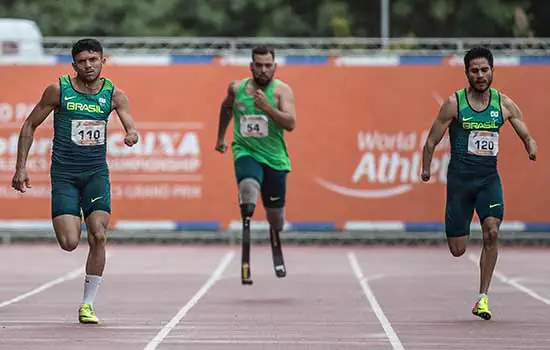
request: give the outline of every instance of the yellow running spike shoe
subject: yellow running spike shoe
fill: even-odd
[[[490,320],[492,316],[492,314],[490,310],[489,311],[488,298],[487,296],[482,296],[475,304],[472,311],[473,315],[475,315],[485,320]]]
[[[80,307],[79,312],[79,321],[80,323],[89,324],[99,324],[99,320],[96,315],[91,305],[89,304],[84,304]]]

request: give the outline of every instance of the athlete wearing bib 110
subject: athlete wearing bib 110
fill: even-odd
[[[132,115],[128,97],[122,90],[114,86],[110,80],[101,76],[102,68],[106,61],[101,43],[94,38],[84,38],[75,42],[71,50],[72,66],[76,74],[73,76],[65,75],[45,88],[40,99],[22,125],[18,140],[16,168],[12,181],[12,186],[16,191],[24,193],[31,188],[31,176],[27,169],[27,163],[35,132],[53,111],[54,117],[54,131],[52,157],[50,171],[52,190],[51,200],[52,222],[55,235],[60,247],[66,251],[74,251],[80,244],[84,218],[89,249],[85,269],[83,298],[78,311],[78,319],[81,324],[99,324],[99,319],[95,313],[94,302],[103,278],[106,252],[106,232],[109,226],[111,211],[111,203],[109,173],[106,158],[107,122],[111,111],[115,111],[125,131],[124,144],[130,148],[139,142],[139,138]]]
[[[449,125],[449,134],[451,146],[451,159],[448,169],[446,215],[445,214],[447,236],[461,236],[469,233],[473,213],[475,208],[481,221],[488,217],[503,219],[504,207],[501,181],[497,169],[497,157],[499,149],[499,138],[500,128],[504,123],[500,94],[496,89],[490,88],[490,100],[486,109],[482,111],[475,111],[470,107],[465,88],[455,92],[458,108],[457,119]]]
[[[109,174],[106,158],[106,128],[111,109],[113,89],[113,84],[108,78],[103,78],[102,88],[95,94],[84,94],[77,91],[72,86],[70,78],[68,75],[59,78],[60,90],[60,106],[54,113],[54,133],[51,169],[52,193],[52,217],[67,214],[79,216],[81,211],[85,217],[95,210],[111,211],[110,183]]]

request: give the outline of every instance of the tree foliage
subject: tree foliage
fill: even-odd
[[[35,19],[46,36],[230,36],[328,37],[341,36],[380,37],[380,1],[340,0],[132,0],[0,0],[0,17]],[[543,0],[391,0],[390,31],[392,37],[501,37],[524,36],[549,36],[550,7]]]

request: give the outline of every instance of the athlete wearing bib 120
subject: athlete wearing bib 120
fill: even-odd
[[[501,182],[497,168],[501,126],[508,120],[522,141],[531,161],[536,159],[537,146],[524,121],[520,109],[511,98],[491,87],[494,61],[491,51],[482,47],[476,47],[467,52],[464,58],[465,71],[470,87],[457,91],[444,102],[437,117],[432,126],[424,146],[423,154],[422,177],[423,181],[430,181],[430,169],[433,153],[448,127],[451,147],[451,159],[448,167],[447,182],[447,194],[445,216],[445,227],[449,248],[453,256],[458,257],[463,255],[466,250],[473,214],[475,209],[482,225],[483,245],[480,260],[480,293],[472,309],[473,314],[487,320],[493,317],[489,307],[487,294],[498,256],[498,236],[500,225],[504,215],[504,201]]]
[[[75,43],[72,50],[73,64],[76,76],[65,75],[60,77],[58,82],[50,85],[46,88],[40,100],[23,124],[19,138],[16,170],[11,184],[17,191],[24,192],[31,187],[26,165],[35,130],[40,126],[52,111],[54,112],[54,133],[51,166],[51,204],[53,225],[60,247],[67,251],[75,250],[80,240],[82,215],[86,223],[90,248],[86,266],[86,273],[83,299],[79,309],[79,322],[96,324],[99,322],[94,310],[94,303],[102,278],[105,262],[105,232],[109,224],[111,209],[109,172],[106,159],[107,122],[112,110],[116,111],[126,131],[125,144],[130,147],[138,142],[138,135],[130,111],[128,99],[122,90],[116,88],[109,79],[100,77],[102,67],[105,61],[101,44],[95,39],[83,39]]]
[[[234,137],[232,145],[236,178],[239,190],[239,201],[243,223],[243,284],[251,284],[250,275],[248,249],[249,222],[253,214],[260,193],[270,227],[270,239],[272,247],[275,272],[278,277],[285,277],[286,271],[280,246],[279,233],[283,230],[287,175],[291,170],[291,164],[284,137],[285,131],[291,131],[295,128],[296,120],[293,92],[287,84],[274,78],[276,67],[274,50],[264,46],[258,46],[252,50],[252,61],[250,65],[252,77],[230,83],[227,95],[221,107],[217,143],[215,149],[222,154],[226,151],[225,134],[230,121],[234,120]]]

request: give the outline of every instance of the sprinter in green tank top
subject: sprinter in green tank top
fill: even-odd
[[[249,260],[249,241],[250,229],[249,224],[254,212],[258,197],[260,193],[270,227],[270,240],[273,253],[274,270],[277,277],[284,277],[286,273],[280,243],[279,234],[282,230],[285,222],[284,212],[286,192],[286,178],[291,169],[291,165],[284,137],[285,132],[291,132],[296,126],[296,116],[293,93],[288,84],[274,78],[276,67],[274,50],[264,46],[258,46],[252,50],[252,61],[250,65],[252,77],[230,83],[226,97],[221,106],[217,143],[215,149],[221,153],[226,152],[225,134],[230,121],[234,120],[232,147],[236,179],[238,184],[241,215],[243,222],[243,252],[241,276],[243,284],[251,284]]]
[[[105,262],[105,231],[109,224],[111,209],[109,172],[106,159],[106,146],[107,122],[112,110],[116,111],[126,131],[125,145],[132,146],[138,142],[138,136],[131,114],[127,96],[108,79],[100,77],[102,68],[105,61],[101,44],[95,39],[82,39],[75,43],[72,49],[73,67],[76,72],[74,78],[68,75],[59,77],[59,82],[49,85],[45,90],[40,100],[23,124],[19,138],[16,169],[12,182],[14,189],[24,193],[31,186],[26,164],[34,132],[54,110],[54,133],[51,166],[51,204],[53,225],[57,239],[62,249],[69,251],[75,250],[80,240],[82,216],[86,223],[88,235],[89,253],[86,265],[86,273],[83,299],[79,309],[79,322],[98,324],[93,306],[102,278]]]
[[[490,50],[482,47],[476,47],[467,52],[464,58],[465,71],[470,87],[457,91],[444,102],[427,138],[423,153],[422,180],[428,182],[430,178],[430,167],[433,153],[448,127],[451,147],[451,159],[448,167],[445,224],[449,249],[453,256],[458,257],[465,253],[470,232],[470,225],[475,209],[482,225],[483,245],[480,260],[480,293],[472,309],[473,314],[487,320],[491,318],[487,295],[498,255],[498,235],[504,212],[504,205],[502,187],[497,168],[497,157],[499,149],[499,136],[501,126],[508,120],[522,141],[530,159],[536,160],[537,146],[524,121],[521,111],[511,98],[491,87],[493,76],[493,56]]]

